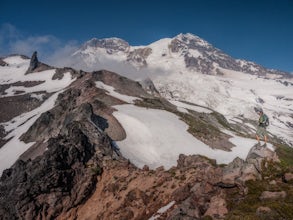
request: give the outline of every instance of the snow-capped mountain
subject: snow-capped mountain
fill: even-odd
[[[267,113],[271,120],[270,132],[278,136],[291,145],[293,145],[292,127],[293,121],[293,80],[290,74],[280,71],[267,69],[255,63],[248,61],[235,59],[216,48],[204,40],[192,34],[180,34],[176,37],[162,39],[147,46],[131,46],[123,40],[115,38],[101,39],[93,39],[87,42],[77,51],[72,55],[75,59],[75,65],[91,70],[96,69],[105,68],[136,79],[141,79],[150,78],[161,95],[170,100],[178,100],[185,101],[210,108],[223,114],[230,122],[241,121],[244,126],[250,129],[246,122],[248,120],[258,120],[254,110],[256,108],[262,108]]]
[[[285,72],[275,70],[267,69],[255,63],[243,60],[235,59],[223,52],[199,37],[188,33],[189,34],[180,34],[173,38],[166,38],[155,42],[147,46],[131,46],[124,40],[117,38],[93,39],[87,42],[78,50],[73,54],[73,57],[80,60],[79,62],[84,62],[86,69],[93,70],[101,65],[107,60],[117,61],[129,64],[137,69],[147,68],[152,69],[163,69],[164,71],[191,72],[198,72],[211,75],[222,74],[221,69],[225,69],[258,75],[266,76],[270,74],[287,75]]]

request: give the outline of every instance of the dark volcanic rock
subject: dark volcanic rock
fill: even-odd
[[[4,97],[0,98],[1,111],[0,118],[0,123],[2,122],[6,122],[19,115],[25,112],[28,112],[40,106],[50,95],[51,94],[43,93],[43,100],[31,97],[31,95],[29,94],[14,96]]]
[[[39,66],[39,62],[37,56],[37,52],[35,51],[32,56],[30,61],[30,65],[27,71],[27,73],[29,73],[33,71]]]
[[[0,66],[7,66],[8,64],[0,58]]]
[[[60,136],[49,140],[48,149],[43,155],[33,160],[29,160],[25,162],[20,160],[9,169],[5,170],[1,178],[0,187],[0,219],[55,219],[60,213],[68,211],[70,208],[75,207],[85,201],[92,193],[95,188],[97,180],[96,176],[102,173],[99,163],[100,162],[95,155],[95,145],[92,144],[80,128],[82,124],[76,123],[72,123],[67,126],[68,132],[67,136]],[[110,141],[104,136],[100,136],[99,142],[102,147],[110,148]]]
[[[142,87],[140,83],[129,79],[112,72],[104,70],[101,71],[93,72],[93,76],[94,80],[98,81],[102,81],[104,83],[108,85],[112,85],[119,93],[131,96],[133,96],[133,94],[144,97],[150,97],[150,96]]]
[[[53,68],[48,65],[40,62],[39,61],[37,57],[37,52],[35,51],[32,56],[30,61],[30,65],[28,69],[25,74],[28,74],[34,72],[38,72],[51,69]]]
[[[93,39],[87,42],[81,49],[86,49],[87,47],[102,48],[106,49],[106,50],[108,54],[112,54],[121,51],[127,51],[129,48],[129,44],[125,41],[121,39],[117,38],[113,38],[99,39],[93,38]]]

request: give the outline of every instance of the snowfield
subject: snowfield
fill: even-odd
[[[137,166],[141,168],[146,165],[153,169],[163,165],[166,170],[176,165],[179,154],[191,155],[196,154],[202,155],[216,160],[218,164],[227,164],[237,157],[245,159],[249,151],[254,144],[256,144],[256,140],[234,136],[230,141],[237,146],[230,152],[224,151],[211,148],[187,132],[188,126],[175,115],[169,112],[163,110],[149,109],[127,104],[123,105],[114,106],[118,111],[114,112],[113,114],[122,125],[125,130],[127,135],[126,139],[117,143],[123,156],[127,158]]]
[[[0,175],[2,175],[2,172],[13,165],[19,157],[22,154],[34,144],[34,142],[28,143],[27,144],[19,140],[22,134],[24,134],[30,127],[39,117],[43,113],[53,108],[59,93],[55,93],[39,107],[29,112],[23,114],[14,118],[8,122],[2,124],[7,132],[11,132],[4,138],[6,139],[13,138],[8,141],[5,145],[0,148]]]
[[[34,123],[41,114],[53,108],[59,93],[60,93],[75,80],[69,72],[64,74],[63,78],[59,80],[52,80],[52,78],[55,73],[56,69],[39,72],[24,75],[29,66],[30,60],[22,58],[21,56],[12,56],[4,59],[8,66],[0,66],[0,85],[18,82],[35,81],[43,81],[43,83],[32,87],[16,86],[12,86],[5,90],[6,95],[1,95],[1,97],[14,96],[16,91],[23,91],[22,95],[30,92],[30,97],[35,97],[39,99],[43,99],[42,94],[35,94],[32,92],[37,92],[44,91],[48,93],[55,93],[39,107],[15,117],[9,121],[1,124],[7,133],[10,133],[4,138],[7,140],[11,138],[7,143],[0,148],[0,176],[3,171],[13,165],[20,155],[35,143],[29,143],[27,144],[19,140],[20,136],[28,130],[30,126]]]
[[[17,82],[36,81],[40,81],[44,83],[31,87],[17,86],[12,86],[5,90],[6,95],[1,95],[2,97],[13,96],[15,95],[17,91],[22,91],[21,95],[28,93],[38,92],[41,91],[45,91],[49,93],[58,91],[66,87],[71,84],[74,80],[69,72],[65,73],[62,79],[58,80],[59,79],[53,80],[52,78],[56,71],[55,69],[32,73],[25,75],[26,70],[28,69],[30,60],[21,58],[20,56],[10,57],[3,60],[10,65],[2,67],[0,67],[0,84],[11,84]]]
[[[153,77],[152,80],[162,96],[166,98],[171,102],[181,108],[181,112],[183,106],[178,105],[178,100],[186,101],[195,104],[212,109],[224,115],[230,123],[242,123],[239,119],[248,119],[257,122],[259,117],[253,108],[262,108],[268,116],[270,120],[270,125],[268,131],[277,136],[293,147],[293,134],[291,125],[293,124],[293,86],[287,85],[272,79],[260,78],[256,76],[230,70],[220,69],[226,75],[222,76],[205,75],[198,73],[179,73],[174,71],[168,75]],[[285,79],[289,82],[293,83],[293,79]],[[185,106],[184,108],[190,108]]]

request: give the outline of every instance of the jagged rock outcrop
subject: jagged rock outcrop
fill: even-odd
[[[158,96],[159,98],[160,95],[153,82],[150,78],[147,78],[141,81],[140,82],[140,83],[145,91],[146,91],[150,94],[156,96]]]
[[[117,38],[113,38],[101,39],[93,38],[85,44],[83,45],[81,49],[84,50],[91,47],[94,48],[102,48],[106,50],[108,54],[111,54],[119,52],[119,51],[124,52],[128,51],[129,49],[129,44],[125,41],[121,39]]]
[[[29,69],[28,67],[27,73],[29,73],[33,71],[39,66],[39,62],[37,56],[37,51],[35,51],[32,56],[30,62]]]
[[[152,53],[152,49],[147,47],[145,48],[139,48],[129,52],[129,54],[127,56],[127,61],[139,67],[143,67],[147,66],[147,62],[146,60],[148,56]]]
[[[251,180],[258,180],[262,179],[261,172],[263,168],[263,161],[268,161],[279,162],[278,157],[275,152],[263,146],[256,145],[252,147],[247,156],[246,160],[243,160],[237,157],[233,161],[223,168],[223,176],[220,185],[223,187],[234,187],[243,185],[246,181]]]
[[[7,66],[8,64],[0,58],[0,66]]]
[[[111,149],[110,141],[102,133],[98,139],[99,146],[90,142],[89,138],[85,135],[81,124],[77,122],[67,125],[67,132],[66,136],[60,135],[56,138],[52,138],[48,142],[47,150],[40,156],[33,160],[23,161],[18,161],[12,168],[5,170],[1,178],[0,187],[1,191],[0,202],[0,215],[1,219],[54,219],[59,215],[84,202],[93,193],[97,179],[96,177],[102,173],[101,164],[102,162],[96,154],[96,148],[100,148]]]
[[[37,55],[37,51],[35,51],[32,55],[32,56],[30,60],[30,64],[28,69],[25,74],[28,74],[34,72],[38,72],[50,69],[52,69],[52,67],[48,66],[48,65],[41,62],[39,62]]]

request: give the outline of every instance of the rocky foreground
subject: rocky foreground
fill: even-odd
[[[1,178],[1,192],[0,209],[1,219],[204,219],[225,219],[241,219],[245,214],[234,214],[233,210],[250,196],[253,184],[264,181],[268,182],[267,190],[262,190],[254,204],[258,205],[252,219],[288,219],[292,218],[292,213],[279,213],[278,208],[274,209],[270,206],[272,202],[281,206],[285,204],[292,207],[292,187],[293,173],[287,173],[283,176],[273,177],[265,173],[269,167],[275,167],[278,162],[278,158],[275,153],[264,147],[254,146],[245,161],[238,158],[226,166],[221,167],[216,165],[214,161],[196,155],[192,156],[179,155],[177,166],[166,171],[162,167],[150,171],[147,166],[140,170],[112,150],[110,139],[101,133],[94,143],[86,134],[88,130],[78,122],[74,122],[67,127],[67,137],[61,135],[48,141],[47,149],[44,155],[28,161],[18,161],[12,168],[5,171]]]

